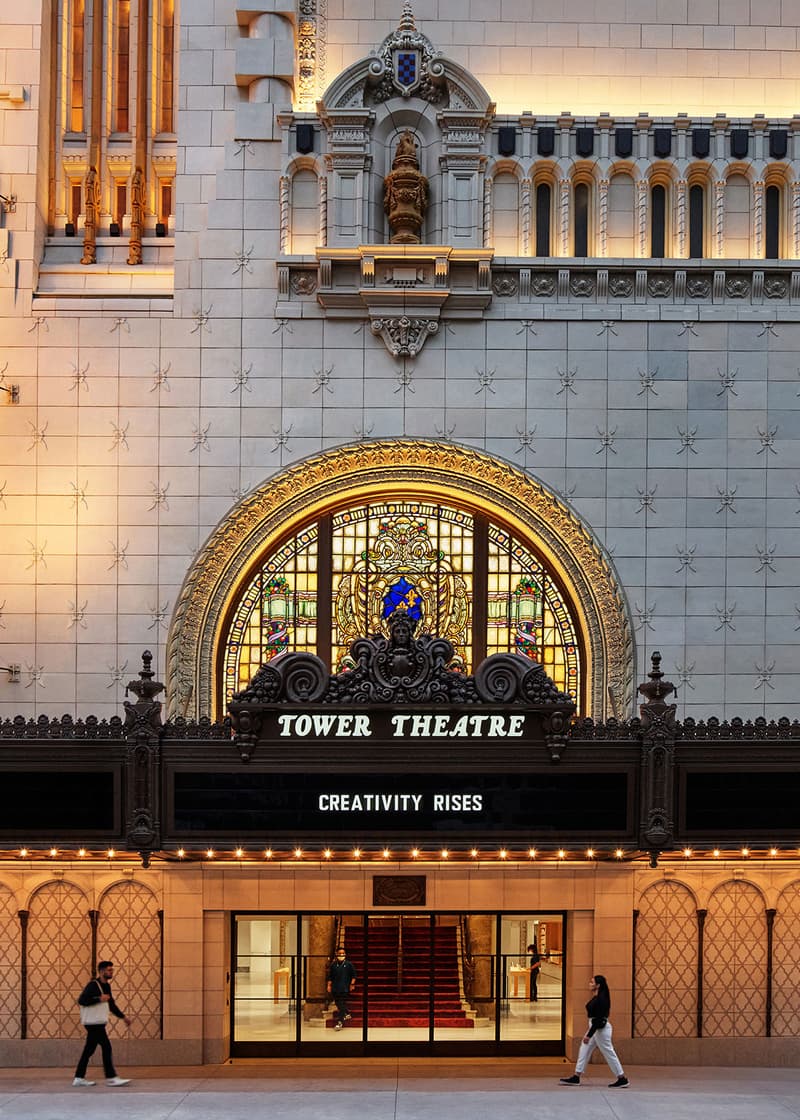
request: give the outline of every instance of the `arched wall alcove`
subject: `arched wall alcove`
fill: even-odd
[[[633,698],[634,646],[628,606],[608,558],[588,528],[552,491],[517,467],[475,449],[435,441],[405,439],[364,442],[327,451],[295,464],[243,499],[219,525],[199,553],[185,581],[174,612],[167,648],[167,709],[171,716],[220,718],[223,714],[219,691],[220,655],[232,609],[264,557],[312,518],[356,504],[406,500],[445,504],[479,513],[497,522],[542,559],[568,601],[581,649],[582,713],[598,718],[629,713]]]

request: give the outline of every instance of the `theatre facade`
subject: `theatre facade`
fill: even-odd
[[[797,696],[800,535],[800,82],[791,5],[629,1],[622,21],[601,3],[524,0],[347,0],[28,0],[0,17],[0,1064],[71,1065],[81,1031],[74,1002],[99,958],[114,959],[119,1000],[133,1024],[114,1038],[120,1062],[168,1064],[311,1055],[574,1055],[583,1031],[588,976],[606,974],[623,1062],[776,1065],[800,1060],[800,762]],[[358,970],[349,1021],[336,1031],[325,974],[342,945]]]

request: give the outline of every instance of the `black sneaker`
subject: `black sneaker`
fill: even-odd
[[[574,1073],[572,1076],[565,1078],[560,1078],[560,1084],[567,1085],[580,1085],[580,1076]]]
[[[629,1085],[628,1079],[624,1075],[620,1075],[614,1083],[609,1084],[608,1088],[614,1088],[625,1087]]]

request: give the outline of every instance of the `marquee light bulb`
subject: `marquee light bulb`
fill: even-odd
[[[720,854],[720,850],[715,848],[712,853],[713,857],[715,858],[719,858],[721,853]]]
[[[27,857],[29,853],[27,848],[23,847],[24,848],[21,848],[19,853],[22,858]]]
[[[470,852],[471,857],[473,858],[477,858],[479,853],[478,854],[478,849],[474,848],[472,848]]]
[[[273,854],[273,852],[271,848],[266,848],[264,854],[265,858],[270,859],[272,858]]]
[[[528,854],[531,859],[532,859],[536,858],[537,854],[537,849],[533,848],[529,848]]]
[[[356,859],[360,859],[362,853],[360,848],[355,848],[353,851],[353,857]]]
[[[235,855],[237,858],[241,858],[244,856],[244,852],[242,848],[238,847],[235,851]]]
[[[323,853],[324,859],[328,859],[332,858],[332,850],[328,848],[326,848]]]
[[[741,850],[741,855],[747,857],[750,853],[750,849],[747,847],[743,847]]]
[[[384,859],[386,859],[390,858],[391,854],[390,850],[387,848],[385,848],[382,854]]]
[[[441,858],[446,860],[449,856],[449,852],[447,848],[441,850]]]
[[[507,858],[508,854],[507,850],[504,848],[499,850],[499,858],[503,860]]]
[[[688,858],[692,856],[693,852],[691,848],[687,847],[683,849],[683,855]]]
[[[770,856],[774,857],[778,855],[778,851],[775,847],[771,848],[769,852]]]
[[[303,853],[301,848],[297,847],[294,851],[294,857],[298,859],[300,859],[301,858]]]
[[[111,848],[109,848],[107,852],[107,856],[110,858],[114,858],[116,854],[115,849]]]
[[[557,855],[558,859],[562,859],[562,860],[566,858],[566,851],[562,849],[558,849]]]
[[[177,854],[178,858],[183,859],[185,855],[185,850],[184,848],[180,848],[177,850]]]
[[[52,857],[56,857],[58,854],[58,850],[54,847],[50,849],[49,854]]]
[[[618,859],[622,859],[624,855],[623,849],[619,848],[615,850],[615,857]]]
[[[209,848],[206,852],[206,856],[210,859],[214,857],[215,853],[213,849]]]
[[[85,857],[87,853],[85,848],[80,848],[77,853],[80,858],[84,858]]]
[[[587,858],[593,858],[595,854],[595,850],[593,848],[589,848],[586,852]]]
[[[410,853],[412,858],[414,859],[418,858],[419,854],[419,849],[417,848],[412,848]]]

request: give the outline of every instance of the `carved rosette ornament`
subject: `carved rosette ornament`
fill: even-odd
[[[625,600],[608,559],[587,526],[552,491],[525,472],[480,451],[453,443],[418,439],[399,439],[382,441],[361,441],[304,459],[245,496],[217,528],[198,555],[178,597],[167,646],[167,687],[170,714],[218,717],[215,687],[217,656],[227,610],[240,585],[250,578],[254,557],[268,553],[277,542],[307,522],[310,512],[362,499],[373,487],[387,497],[412,490],[481,509],[488,515],[515,526],[517,532],[536,541],[537,547],[561,574],[574,605],[590,672],[586,697],[588,714],[604,719],[612,689],[619,710],[627,709],[632,700],[634,667],[632,626]]]
[[[439,326],[438,320],[432,319],[411,318],[407,316],[396,316],[371,319],[370,328],[373,334],[381,336],[390,354],[396,357],[415,357],[421,350],[429,335],[437,333]]]
[[[391,170],[384,179],[384,209],[387,215],[391,233],[390,244],[419,244],[421,240],[421,231],[428,204],[428,179],[420,172],[415,141],[410,131],[406,130],[400,137]]]

